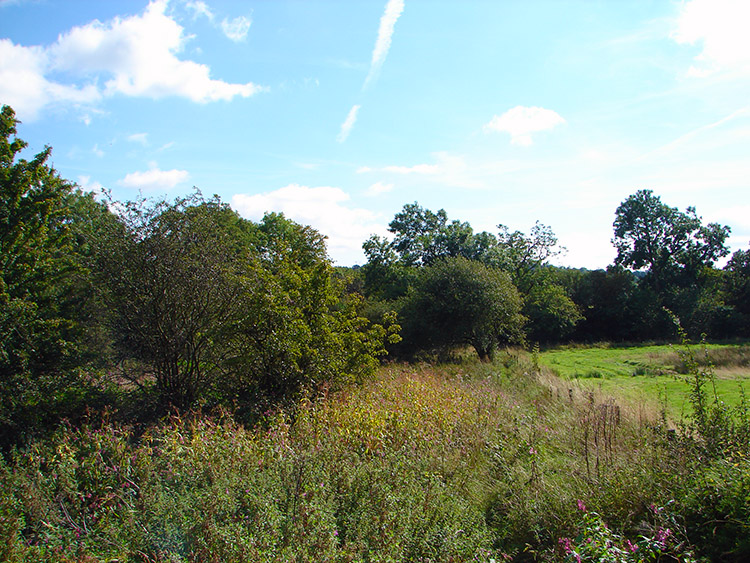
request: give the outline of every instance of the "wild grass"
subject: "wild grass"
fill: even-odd
[[[712,544],[699,524],[689,537],[687,515],[700,524],[714,508],[705,493],[716,476],[729,474],[721,494],[742,494],[750,475],[714,463],[698,482],[686,444],[695,442],[694,428],[670,433],[654,412],[636,414],[609,397],[580,388],[569,393],[565,383],[539,368],[537,355],[508,350],[493,363],[463,362],[444,365],[393,365],[362,385],[303,399],[292,412],[269,412],[265,424],[249,429],[236,424],[229,414],[210,416],[199,413],[171,416],[143,432],[101,419],[79,427],[65,426],[51,439],[37,442],[0,463],[0,561],[328,561],[333,562],[558,560],[569,556],[589,539],[602,541],[604,522],[619,545],[659,542],[661,553],[687,562],[694,536]],[[743,496],[726,500],[733,518],[749,507]]]

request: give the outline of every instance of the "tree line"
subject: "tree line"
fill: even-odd
[[[398,354],[409,357],[426,353],[445,353],[460,345],[471,345],[482,359],[489,359],[498,345],[513,343],[530,345],[569,342],[669,340],[677,336],[676,318],[691,337],[723,339],[750,336],[750,252],[738,249],[721,270],[715,262],[729,254],[726,242],[731,228],[714,223],[704,224],[692,206],[683,212],[666,204],[650,190],[639,190],[619,205],[615,212],[613,242],[618,254],[613,264],[601,271],[550,266],[550,260],[564,251],[550,227],[537,222],[527,234],[498,225],[498,233],[474,232],[469,223],[449,219],[444,209],[434,213],[416,203],[405,205],[389,225],[392,238],[373,236],[363,245],[368,261],[361,269],[362,284],[372,319],[389,310],[398,311],[404,341],[391,349]]]

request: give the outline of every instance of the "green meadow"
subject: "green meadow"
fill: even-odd
[[[624,346],[605,344],[586,346],[575,345],[545,350],[539,354],[538,362],[578,390],[597,391],[614,396],[627,403],[645,405],[652,409],[666,408],[668,415],[676,421],[690,414],[687,355],[691,355],[701,369],[710,376],[709,393],[730,406],[739,406],[750,379],[750,345],[746,343],[719,344],[702,343],[686,345],[677,344]]]

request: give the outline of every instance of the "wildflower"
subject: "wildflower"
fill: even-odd
[[[587,512],[587,510],[586,506],[582,500],[578,498],[577,503],[577,507],[580,511],[585,512]]]
[[[659,528],[656,533],[656,540],[662,547],[666,547],[666,541],[671,535],[671,529],[667,528]]]
[[[625,539],[624,544],[627,550],[633,553],[635,553],[639,548],[639,546],[635,544],[631,543],[630,539]]]
[[[572,545],[570,538],[565,537],[558,539],[558,543],[565,555],[566,555],[570,554],[573,550]]]

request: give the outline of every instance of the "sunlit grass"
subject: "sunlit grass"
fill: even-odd
[[[689,387],[686,383],[687,371],[680,354],[685,348],[679,345],[660,345],[621,347],[606,345],[589,347],[576,346],[553,349],[542,352],[539,357],[539,363],[583,389],[600,391],[617,397],[632,404],[646,401],[652,408],[665,406],[672,419],[679,420],[690,414]],[[716,396],[731,406],[739,405],[742,397],[743,382],[750,378],[750,346],[745,344],[695,344],[693,351],[698,361],[714,367]]]

